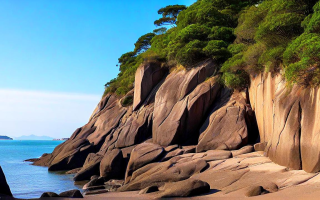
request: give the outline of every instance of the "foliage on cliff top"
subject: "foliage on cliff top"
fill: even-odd
[[[187,8],[182,5],[170,5],[159,10],[158,12],[162,17],[154,22],[156,26],[173,25],[167,30],[168,27],[163,27],[156,29],[153,33],[149,33],[140,37],[135,44],[135,49],[131,52],[125,53],[119,58],[120,70],[119,76],[106,84],[106,89],[105,93],[111,92],[121,96],[125,94],[133,88],[134,78],[135,71],[144,60],[160,60],[166,62],[174,62],[182,65],[187,68],[204,59],[208,58],[212,58],[221,63],[233,55],[227,47],[233,43],[235,38],[234,31],[237,25],[239,12],[248,6],[256,4],[259,0],[199,0]]]
[[[232,53],[232,57],[223,64],[222,69],[225,84],[230,87],[245,87],[248,83],[248,79],[243,79],[243,73],[253,74],[265,71],[277,71],[284,69],[286,79],[290,82],[308,85],[319,84],[319,70],[316,64],[320,57],[318,54],[320,47],[320,39],[318,34],[320,18],[319,11],[319,3],[315,0],[266,0],[259,4],[254,5],[242,12],[239,18],[239,24],[235,31],[236,38],[235,43],[228,47]],[[234,84],[236,79],[236,85]]]
[[[318,85],[320,81],[320,71],[317,63],[320,59],[320,34],[320,3],[316,0],[199,0],[188,7],[177,5],[168,6],[159,10],[158,13],[162,15],[160,19],[154,22],[157,26],[166,25],[173,25],[170,27],[166,26],[155,29],[153,33],[145,34],[138,39],[132,52],[125,53],[119,58],[120,72],[117,78],[112,80],[106,84],[106,93],[110,92],[122,96],[133,88],[135,70],[146,60],[157,60],[163,62],[177,63],[187,68],[204,59],[211,58],[221,65],[222,80],[226,86],[233,88],[240,88],[247,87],[249,83],[249,75],[269,71],[274,72],[283,69],[285,76],[289,82],[307,85]]]

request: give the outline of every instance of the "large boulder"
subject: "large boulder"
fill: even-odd
[[[105,180],[112,179],[120,179],[124,178],[125,171],[126,167],[126,165],[125,161],[123,157],[122,151],[118,149],[114,149],[111,151],[106,153],[103,158],[100,164],[100,176],[105,178]]]
[[[201,63],[196,67],[190,70],[173,71],[161,86],[156,94],[153,118],[153,141],[158,144],[165,146],[173,144],[194,144],[198,136],[198,131],[202,122],[206,115],[206,110],[211,106],[220,88],[220,86],[214,77],[206,81],[206,78],[212,75],[213,70],[216,66],[214,62],[210,60]]]
[[[161,156],[164,152],[164,149],[160,146],[156,144],[150,143],[143,143],[141,144],[140,144],[132,150],[132,151],[128,165],[126,171],[125,183],[128,183],[130,180],[133,172],[142,167],[152,162],[159,160]]]
[[[154,196],[157,198],[177,197],[189,197],[203,194],[211,192],[210,191],[210,185],[206,182],[199,180],[190,178],[190,179],[185,180],[171,183],[166,183],[161,191],[157,192]]]
[[[40,198],[56,197],[59,197],[59,195],[53,192],[44,192],[41,196]]]
[[[191,156],[177,156],[165,162],[160,162],[152,163],[138,169],[138,170],[134,171],[130,180],[126,182],[127,183],[118,190],[121,191],[129,191],[140,190],[146,188],[146,187],[155,185],[159,187],[163,186],[166,182],[175,182],[187,179],[196,174],[200,173],[208,167],[208,163],[204,159],[198,158],[192,158],[192,154]]]
[[[248,140],[248,130],[246,120],[246,118],[248,107],[245,93],[235,93],[231,96],[231,91],[224,89],[221,95],[219,101],[215,105],[212,110],[210,115],[206,120],[200,131],[199,142],[197,146],[197,152],[202,152],[208,150],[212,150],[216,149],[223,150],[235,150],[247,144]]]
[[[83,196],[79,190],[68,190],[70,191],[66,191],[59,194],[59,197],[68,198],[83,198]]]
[[[7,196],[12,196],[11,190],[10,189],[7,183],[6,178],[2,170],[1,165],[0,167],[0,197]]]
[[[132,113],[124,123],[119,130],[117,141],[116,140],[115,147],[118,148],[123,148],[132,146],[141,143],[151,137],[152,137],[152,119],[153,105],[151,105],[144,107],[144,108]]]
[[[139,108],[139,107],[148,96],[149,94],[152,90],[164,77],[167,73],[167,69],[163,67],[161,67],[161,63],[153,62],[149,62],[151,63],[145,63],[140,66],[137,70],[135,76],[134,98],[133,105],[133,110],[135,110]]]
[[[90,177],[94,175],[99,175],[99,169],[100,163],[102,159],[102,156],[98,154],[90,153],[87,157],[83,167],[81,169],[75,176],[74,179],[74,181],[79,181],[90,180]]]

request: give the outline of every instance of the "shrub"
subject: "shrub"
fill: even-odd
[[[222,78],[223,84],[230,88],[238,89],[242,89],[248,87],[249,83],[249,75],[243,70],[237,70],[236,72],[232,73],[229,72],[223,73]]]

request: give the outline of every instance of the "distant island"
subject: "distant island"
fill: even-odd
[[[16,140],[52,140],[55,139],[47,136],[28,135],[28,136],[23,135],[23,136],[13,138]]]
[[[58,139],[52,139],[55,141],[65,141],[69,139],[70,138],[62,138]]]
[[[13,140],[13,139],[7,136],[0,136],[0,140]]]

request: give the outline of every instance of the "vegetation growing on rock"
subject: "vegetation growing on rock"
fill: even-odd
[[[188,8],[181,5],[173,5],[162,8],[157,12],[163,16],[154,22],[157,26],[172,25],[170,29],[163,27],[154,30],[154,33],[149,33],[140,37],[135,44],[135,49],[131,52],[125,53],[119,58],[120,72],[117,78],[112,80],[106,84],[106,89],[105,94],[110,92],[123,96],[133,88],[134,74],[139,65],[146,60],[156,60],[164,62],[171,62],[180,64],[187,68],[193,66],[194,64],[207,58],[212,58],[221,63],[233,55],[227,47],[234,42],[235,37],[233,33],[237,25],[238,17],[240,11],[248,6],[253,5],[259,0],[251,0],[247,1],[243,0],[199,0]]]
[[[117,78],[112,80],[106,84],[106,93],[110,92],[123,96],[133,88],[134,74],[139,65],[146,60],[154,60],[179,64],[190,69],[196,63],[208,58],[214,59],[221,67],[222,82],[229,88],[243,88],[249,85],[249,75],[257,74],[263,72],[277,72],[282,69],[289,83],[297,83],[305,85],[318,85],[320,81],[320,71],[317,64],[319,60],[320,38],[319,34],[320,26],[320,4],[315,0],[239,0],[199,0],[190,6],[172,5],[162,8],[158,12],[162,17],[154,22],[160,28],[140,37],[135,44],[135,49],[131,52],[125,53],[119,58],[120,72]]]

